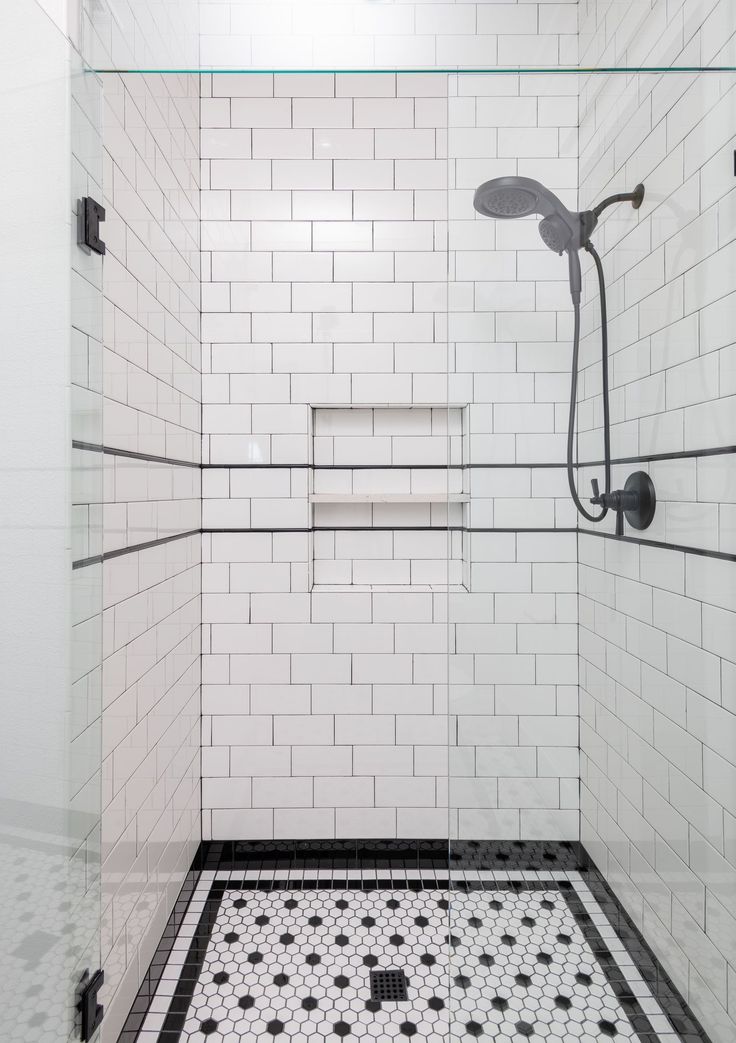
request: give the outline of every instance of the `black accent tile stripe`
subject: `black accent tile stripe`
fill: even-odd
[[[729,561],[736,561],[736,553],[717,551],[672,543],[664,541],[648,540],[644,538],[625,535],[617,536],[613,533],[581,528],[577,530],[580,534],[658,549],[671,550],[694,555]]]
[[[245,533],[300,533],[353,531],[358,532],[374,532],[378,531],[393,532],[397,531],[446,533],[448,532],[481,533],[576,533],[580,530],[570,527],[490,528],[439,525],[431,526],[351,526],[343,525],[341,526],[316,526],[300,528],[221,528],[203,529],[202,534]]]
[[[610,462],[615,465],[619,464],[653,462],[710,457],[736,454],[736,446],[726,446],[722,447],[666,452],[615,458]],[[601,460],[593,460],[595,461],[579,462],[574,466],[581,468],[595,466],[603,466],[605,461]]]
[[[284,469],[333,470],[359,471],[368,470],[426,470],[563,469],[567,467],[566,462],[538,461],[520,462],[485,462],[438,464],[419,463],[415,464],[316,464],[312,462],[288,463],[201,463],[202,469],[261,469],[265,468]],[[655,462],[729,455],[736,454],[736,446],[720,447],[634,455],[611,458],[612,465]],[[605,465],[603,460],[576,461],[573,466],[577,469]]]
[[[493,528],[437,525],[432,526],[342,526],[247,528],[212,528],[192,530],[166,537],[105,552],[101,554],[74,561],[71,566],[75,570],[128,554],[142,551],[174,541],[197,535],[220,534],[308,534],[318,532],[436,532],[440,533],[457,532],[472,534],[574,533],[659,549],[672,550],[682,553],[728,561],[736,561],[736,553],[719,551],[630,536],[621,536],[597,530],[571,527],[503,527]]]
[[[107,560],[133,553],[143,551],[172,542],[194,536],[201,535],[203,530],[196,529],[150,541],[108,551],[98,555],[74,561],[71,566],[75,570],[92,565],[101,563]]]
[[[105,446],[101,444],[72,440],[72,447],[76,449],[147,462],[166,464],[174,466],[180,466],[198,469],[202,467],[201,463],[140,452]]]

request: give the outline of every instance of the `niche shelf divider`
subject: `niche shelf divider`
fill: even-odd
[[[470,497],[467,485],[467,408],[465,404],[381,403],[353,405],[311,405],[311,467],[309,499],[312,536],[311,589],[412,589],[462,589],[468,570],[463,559]]]

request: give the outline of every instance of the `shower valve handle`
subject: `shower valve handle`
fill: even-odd
[[[628,511],[634,512],[638,510],[639,504],[639,494],[629,490],[618,490],[608,493],[600,494],[599,483],[597,479],[591,479],[593,494],[590,503],[604,507],[616,513],[616,528],[615,532],[617,536],[623,536],[624,530],[624,514]]]

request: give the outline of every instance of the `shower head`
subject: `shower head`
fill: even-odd
[[[476,211],[483,216],[501,220],[515,219],[535,214],[542,218],[539,224],[539,233],[546,246],[558,254],[568,253],[570,288],[573,299],[580,302],[581,270],[578,251],[589,246],[590,236],[596,226],[600,215],[606,207],[621,201],[630,201],[636,210],[641,206],[644,196],[644,185],[637,185],[633,193],[620,194],[609,197],[592,210],[581,213],[569,211],[555,194],[536,180],[520,176],[504,176],[485,182],[475,192],[473,204]]]
[[[475,192],[474,207],[481,215],[502,220],[519,218],[535,214],[542,217],[539,227],[540,236],[547,247],[560,255],[568,251],[570,286],[571,294],[579,300],[581,277],[578,250],[582,247],[594,225],[583,221],[582,215],[569,211],[553,192],[535,180],[518,176],[504,176],[484,183]]]
[[[536,192],[516,184],[501,184],[501,182],[515,182],[516,178],[499,178],[481,185],[475,193],[474,202],[475,209],[484,216],[500,219],[512,219],[527,216],[536,212],[538,196]]]
[[[534,214],[546,217],[557,213],[569,216],[569,212],[555,195],[539,182],[529,178],[513,176],[506,176],[491,180],[481,185],[476,191],[474,199],[474,207],[481,215],[497,219],[514,219]]]
[[[477,189],[474,198],[474,207],[481,215],[502,220],[519,218],[535,214],[543,217],[538,228],[544,244],[560,255],[569,248],[579,249],[583,245],[581,215],[569,211],[554,193],[538,182],[527,177],[506,176],[486,182]]]

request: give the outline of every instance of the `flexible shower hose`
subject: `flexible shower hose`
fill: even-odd
[[[573,296],[574,318],[574,330],[571,387],[567,445],[567,475],[571,496],[578,510],[583,517],[592,522],[599,522],[605,518],[608,508],[604,505],[598,515],[591,514],[583,505],[577,491],[574,470],[574,449],[579,357],[581,328],[581,315],[579,295]],[[611,493],[610,419],[609,400],[607,310],[605,279],[601,260],[592,243],[587,242],[584,247],[593,257],[598,277],[601,319],[601,352],[604,429],[604,470],[605,494]]]

